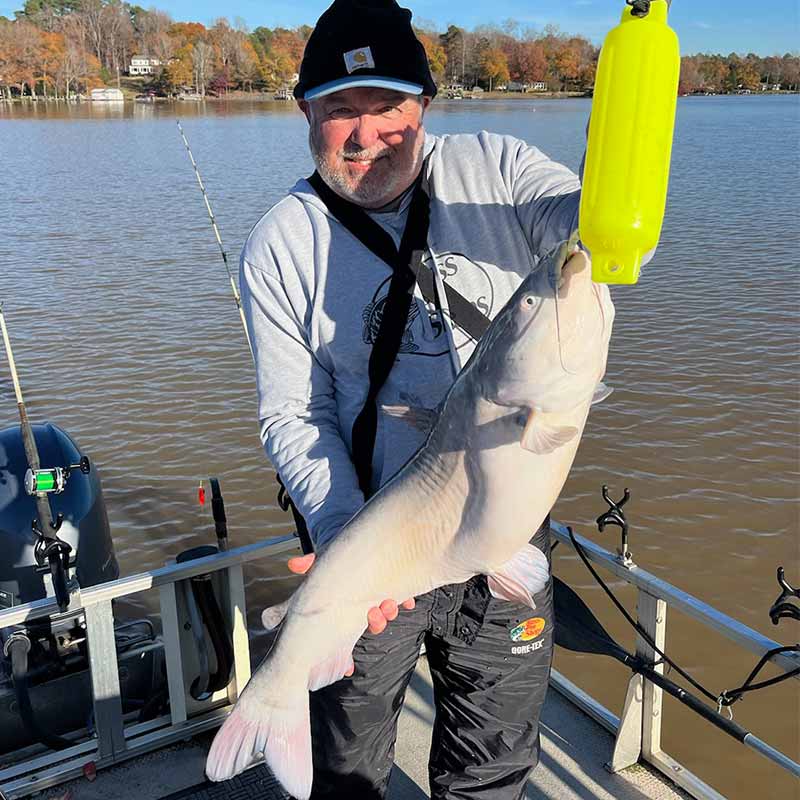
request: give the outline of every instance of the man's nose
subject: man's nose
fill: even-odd
[[[352,142],[363,149],[367,149],[371,147],[379,141],[381,131],[379,118],[374,115],[368,114],[362,114],[355,118],[353,129],[350,136]]]

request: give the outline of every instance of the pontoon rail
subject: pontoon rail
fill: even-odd
[[[0,789],[9,800],[16,800],[81,775],[87,763],[101,769],[220,725],[250,676],[250,655],[247,629],[243,564],[297,549],[297,537],[284,536],[179,564],[174,564],[79,591],[72,598],[68,613],[85,610],[95,721],[96,737],[59,752],[32,753],[31,757],[0,770]],[[228,575],[228,609],[234,649],[233,680],[216,707],[193,716],[188,715],[178,628],[176,583],[194,576],[224,570]],[[171,714],[152,721],[124,725],[118,668],[113,626],[112,601],[158,587]],[[721,795],[661,750],[662,691],[639,675],[632,676],[621,718],[614,714],[555,670],[550,680],[553,687],[618,737],[609,768],[616,772],[643,759],[699,800],[725,800]],[[667,605],[673,606],[761,657],[778,644],[634,564],[626,566],[618,556],[582,537],[576,537],[591,561],[638,588],[638,620],[660,647],[664,647]],[[56,601],[50,598],[0,611],[0,629],[59,613]],[[787,672],[800,666],[800,655],[785,654],[772,657],[772,662]],[[556,539],[571,547],[566,526],[553,522],[552,532]],[[637,639],[637,654],[648,659],[653,655],[644,641]],[[787,757],[787,764],[799,767]]]
[[[654,767],[698,800],[726,800],[723,796],[672,758],[661,749],[662,711],[662,690],[636,673],[630,679],[622,714],[619,718],[558,671],[552,670],[551,685],[561,694],[581,708],[616,737],[614,752],[607,766],[610,771],[616,772],[636,764],[640,759]],[[776,642],[634,564],[625,562],[620,556],[605,549],[590,540],[575,534],[576,539],[591,562],[637,588],[637,620],[661,650],[665,648],[667,608],[671,606],[760,657],[780,645]],[[772,656],[771,663],[788,673],[800,667],[800,653],[784,653]],[[566,525],[553,521],[550,529],[555,539],[572,549],[569,532]],[[637,636],[636,654],[648,661],[656,661],[655,654],[642,637]],[[797,776],[800,772],[800,765],[781,752],[783,768]],[[658,664],[654,669],[663,675],[664,664]]]

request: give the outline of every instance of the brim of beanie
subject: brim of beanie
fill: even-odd
[[[382,88],[419,96],[424,91],[422,85],[393,78],[371,75],[350,76],[334,80],[308,90],[304,93],[303,100],[313,100],[345,89],[363,87]]]

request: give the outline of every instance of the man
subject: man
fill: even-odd
[[[320,19],[308,42],[295,95],[309,125],[309,142],[319,178],[300,181],[253,229],[242,253],[242,294],[256,361],[261,435],[268,455],[306,521],[316,550],[324,548],[371,493],[389,479],[421,445],[426,434],[383,412],[390,405],[436,408],[476,345],[475,338],[453,323],[446,290],[454,290],[491,319],[544,254],[577,227],[579,181],[575,175],[520,140],[483,133],[436,138],[425,134],[423,116],[436,91],[423,48],[411,29],[411,14],[391,0],[336,0]],[[369,629],[354,649],[355,674],[311,695],[315,799],[377,800],[385,796],[393,760],[396,723],[421,645],[425,644],[435,690],[436,714],[429,768],[433,800],[514,800],[521,797],[530,772],[538,760],[538,724],[551,664],[553,633],[550,587],[535,596],[536,611],[491,597],[483,576],[463,585],[447,586],[415,599],[390,599],[369,612]],[[377,430],[365,485],[354,466],[353,427],[370,391],[370,358],[386,307],[393,269],[370,248],[365,230],[376,222],[400,250],[419,182],[429,201],[429,224],[421,269],[431,273],[436,297],[425,299],[416,286],[396,358],[377,398]],[[348,229],[321,195],[331,192],[368,216],[363,231]],[[531,539],[549,558],[547,519]],[[313,554],[289,562],[295,573],[311,568]],[[517,647],[518,631],[525,630],[529,646]]]

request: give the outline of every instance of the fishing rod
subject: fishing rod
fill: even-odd
[[[209,218],[220,250],[221,256],[227,272],[235,302],[240,316],[246,339],[252,355],[252,345],[249,336],[239,293],[229,264],[228,259],[203,181],[186,136],[179,120],[177,126],[188,154],[197,179],[198,184],[202,193]]]
[[[800,778],[800,765],[732,720],[723,716],[712,708],[654,669],[653,665],[628,652],[615,642],[579,596],[567,584],[553,577],[554,613],[556,621],[555,636],[557,645],[573,651],[609,656],[620,662],[656,685],[719,729],[777,764],[796,776]]]
[[[63,516],[60,512],[53,520],[49,497],[50,492],[61,493],[72,470],[77,469],[86,474],[90,468],[88,459],[83,458],[79,464],[42,470],[36,443],[26,409],[3,310],[3,306],[0,302],[0,326],[12,378],[20,419],[23,444],[28,467],[24,482],[27,493],[34,497],[38,518],[32,519],[32,529],[37,538],[34,553],[39,566],[43,566],[46,561],[49,565],[55,594],[60,611],[65,611],[69,604],[68,575],[71,547],[68,543],[58,538],[57,533],[63,523]]]

